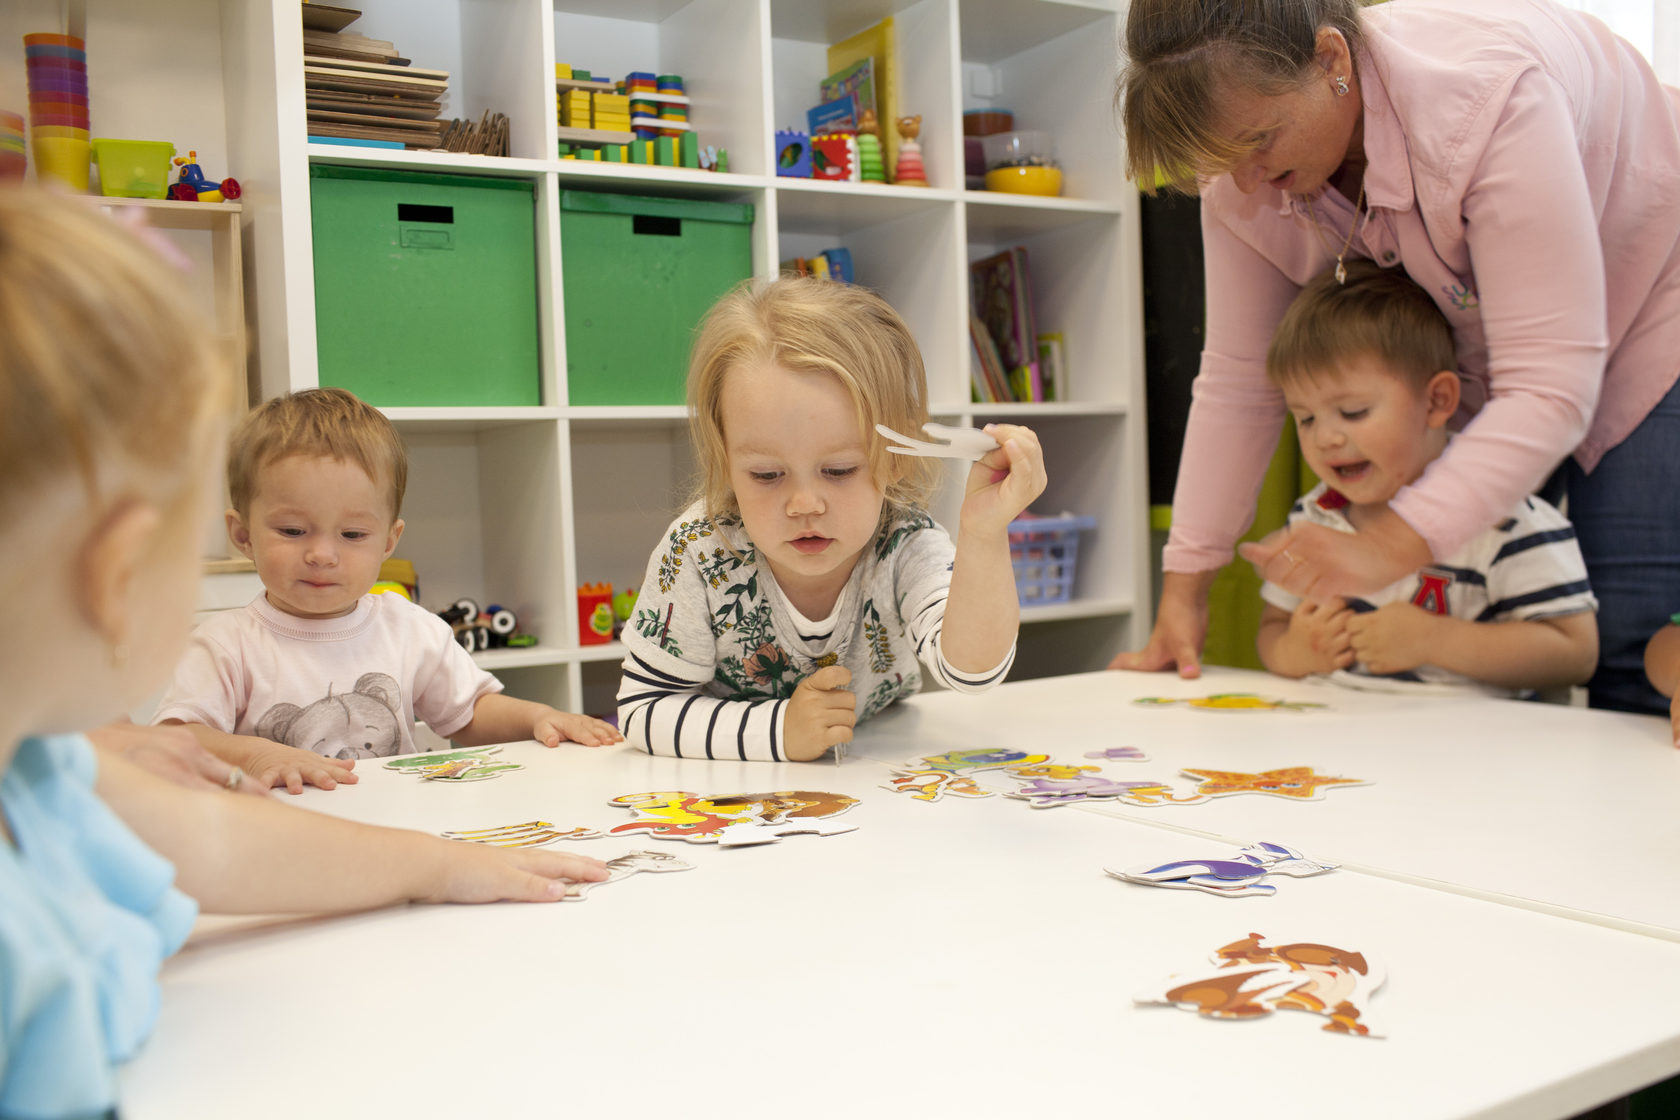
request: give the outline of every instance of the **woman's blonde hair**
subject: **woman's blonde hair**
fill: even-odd
[[[1273,96],[1301,87],[1304,71],[1314,58],[1319,29],[1328,27],[1340,32],[1355,56],[1364,42],[1359,12],[1364,0],[1132,0],[1125,30],[1125,59],[1114,94],[1126,138],[1128,175],[1151,194],[1158,178],[1171,188],[1194,195],[1198,180],[1233,167],[1256,146],[1222,134],[1219,127],[1223,96],[1231,87]]]
[[[730,479],[721,403],[725,378],[732,370],[749,366],[773,366],[794,374],[836,376],[853,400],[856,421],[868,444],[870,471],[891,510],[924,509],[940,477],[938,460],[891,455],[873,427],[878,422],[906,434],[919,434],[928,417],[926,375],[920,351],[903,319],[878,295],[857,285],[805,277],[786,277],[772,281],[749,281],[735,288],[710,310],[700,326],[692,353],[688,378],[689,426],[698,466],[695,495],[709,516],[739,513]]]
[[[201,322],[177,295],[183,279],[135,234],[95,209],[92,203],[21,186],[0,187],[0,517],[15,518],[25,498],[68,474],[79,475],[92,502],[111,481],[151,488],[139,494],[168,508],[175,499],[195,494],[206,439],[225,410],[230,389],[226,358]]]
[[[243,519],[249,516],[250,502],[260,488],[259,480],[262,468],[294,455],[330,458],[358,465],[374,484],[386,486],[393,522],[400,516],[408,469],[406,449],[392,422],[381,412],[343,388],[325,387],[301,390],[265,401],[245,417],[230,440],[227,469],[230,503]]]
[[[1267,356],[1268,379],[1279,386],[1325,377],[1351,358],[1374,357],[1420,393],[1438,371],[1457,371],[1453,334],[1448,321],[1429,295],[1398,267],[1386,269],[1365,258],[1347,260],[1345,282],[1338,280],[1332,267],[1308,282],[1287,309],[1271,341]]]

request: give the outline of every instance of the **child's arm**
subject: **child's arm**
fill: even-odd
[[[449,737],[469,747],[534,738],[552,749],[565,740],[588,746],[602,746],[623,741],[623,736],[611,725],[589,716],[563,712],[546,705],[497,693],[489,693],[478,698],[471,721]]]
[[[1598,645],[1595,615],[1591,610],[1540,619],[1478,622],[1433,614],[1409,603],[1390,603],[1376,610],[1350,617],[1347,625],[1355,658],[1374,674],[1401,673],[1427,663],[1489,684],[1518,689],[1538,689],[1583,683],[1596,668]]]
[[[359,778],[353,773],[354,761],[326,757],[305,749],[294,747],[256,736],[229,734],[204,724],[170,718],[161,721],[161,726],[179,726],[193,735],[204,748],[230,765],[239,767],[259,790],[284,785],[291,794],[300,794],[305,783],[324,790],[334,789],[339,784],[355,784]]]
[[[1334,599],[1320,605],[1303,599],[1292,613],[1268,602],[1264,607],[1257,635],[1257,649],[1264,667],[1273,674],[1293,678],[1330,672],[1351,665],[1354,659],[1347,623],[1352,614],[1340,599]]]
[[[940,637],[940,651],[953,670],[978,675],[995,669],[1006,659],[1018,635],[1019,605],[1008,541],[1008,524],[1044,491],[1047,481],[1039,439],[1029,428],[998,423],[984,428],[1002,445],[977,462],[970,470]]]
[[[87,731],[87,737],[98,750],[121,755],[142,768],[184,787],[217,791],[228,789],[255,796],[267,796],[267,788],[253,781],[233,780],[234,767],[210,752],[186,729],[178,726],[138,725],[124,719]]]
[[[1680,747],[1680,686],[1680,645],[1680,625],[1671,624],[1663,627],[1651,638],[1646,647],[1644,657],[1645,671],[1652,685],[1663,695],[1671,698],[1671,723],[1676,747]]]
[[[604,863],[579,855],[502,848],[443,839],[418,832],[371,826],[289,807],[266,799],[240,798],[182,788],[140,769],[121,757],[101,754],[95,790],[144,841],[176,865],[178,886],[208,911],[226,913],[284,913],[366,909],[403,901],[484,902],[501,900],[554,901],[566,894],[566,881],[600,881],[608,876]]]

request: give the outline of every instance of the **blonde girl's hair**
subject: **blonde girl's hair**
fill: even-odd
[[[923,510],[939,480],[939,460],[891,455],[874,427],[878,422],[906,434],[918,434],[928,418],[926,376],[920,351],[903,319],[878,294],[857,285],[807,277],[786,277],[772,281],[749,281],[732,290],[711,309],[700,325],[692,353],[688,378],[689,426],[698,465],[695,497],[710,517],[740,512],[731,484],[721,404],[725,379],[736,368],[771,365],[796,375],[836,376],[852,398],[855,420],[869,447],[869,467],[889,510]]]
[[[228,454],[227,473],[231,503],[242,518],[249,517],[250,503],[259,490],[262,468],[294,455],[329,458],[358,465],[376,485],[386,485],[393,523],[399,517],[406,488],[408,464],[404,443],[391,421],[378,410],[342,388],[323,387],[301,390],[267,400],[247,414],[232,436]]]
[[[1399,268],[1382,268],[1366,258],[1346,261],[1346,282],[1339,282],[1330,268],[1310,281],[1290,304],[1273,336],[1267,355],[1267,376],[1278,386],[1330,376],[1347,360],[1363,356],[1374,357],[1405,379],[1415,391],[1421,391],[1438,371],[1458,369],[1451,326],[1431,297]]]
[[[111,496],[101,490],[127,487],[166,509],[197,494],[203,455],[229,405],[230,381],[226,356],[197,316],[176,296],[184,280],[132,231],[97,210],[91,202],[23,186],[0,186],[0,515],[12,520],[29,495],[70,474],[79,475],[92,503]]]
[[[1124,34],[1124,63],[1116,85],[1115,101],[1126,138],[1128,175],[1150,194],[1159,182],[1186,194],[1196,193],[1199,178],[1213,177],[1236,165],[1259,143],[1223,135],[1219,124],[1225,93],[1235,87],[1270,97],[1302,87],[1305,70],[1314,58],[1318,31],[1326,27],[1339,31],[1355,57],[1365,42],[1359,15],[1364,0],[1132,0]]]

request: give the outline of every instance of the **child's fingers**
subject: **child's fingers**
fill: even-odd
[[[851,673],[842,665],[831,665],[819,669],[800,682],[798,688],[825,691],[841,689],[851,682]]]

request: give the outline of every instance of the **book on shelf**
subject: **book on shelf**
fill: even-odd
[[[337,9],[341,14],[330,26],[312,25],[306,4],[303,50],[307,134],[341,143],[364,141],[384,146],[395,144],[424,150],[443,146],[448,122],[439,119],[448,86],[448,71],[416,67],[398,53],[393,42],[342,30],[361,13],[352,9]]]
[[[1010,381],[1014,399],[1025,401],[1042,401],[1044,392],[1038,361],[1036,330],[1026,249],[1018,246],[970,264],[971,306],[995,344]]]
[[[842,96],[825,102],[807,111],[808,132],[813,136],[829,132],[856,132],[860,116],[856,95],[848,92]]]
[[[866,110],[880,112],[876,100],[874,78],[874,57],[870,56],[856,60],[824,78],[820,84],[820,99],[823,104],[830,104],[850,98],[853,103],[854,114],[860,114]]]
[[[900,114],[898,95],[898,61],[893,19],[889,17],[828,48],[825,60],[831,77],[825,80],[822,101],[833,100],[826,88],[828,82],[864,62],[868,63],[870,84],[874,93],[867,105],[861,94],[857,101],[860,115],[867,107],[875,110],[881,131],[884,167],[890,172],[897,164],[899,140],[894,123]]]
[[[997,348],[985,323],[972,310],[969,319],[971,350],[971,388],[975,401],[979,403],[1011,402],[1015,399],[1009,387],[1007,375]]]
[[[1045,401],[1059,401],[1068,399],[1064,334],[1060,332],[1044,332],[1036,336],[1038,358]]]

